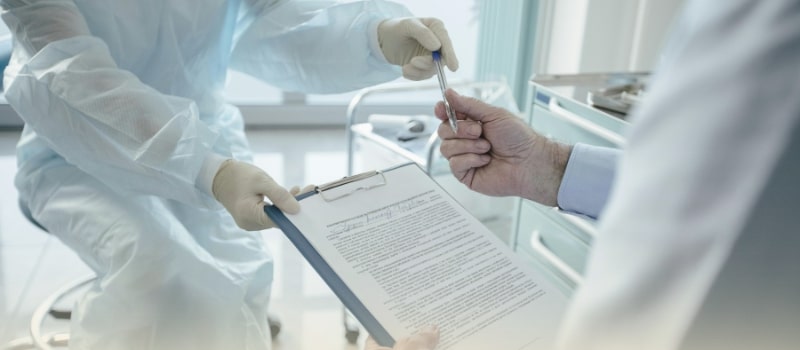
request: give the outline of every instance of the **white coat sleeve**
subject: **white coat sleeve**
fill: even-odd
[[[735,242],[747,223],[764,187],[800,121],[800,2],[795,0],[753,1],[745,0],[690,0],[679,25],[663,64],[654,76],[646,97],[636,113],[608,204],[603,213],[588,262],[584,282],[574,296],[561,331],[562,349],[664,350],[677,349]],[[740,344],[726,344],[725,339],[717,339],[714,349],[739,349]]]
[[[143,83],[130,72],[118,68],[105,43],[91,34],[81,13],[72,1],[2,1],[4,19],[15,39],[15,56],[5,74],[6,98],[28,126],[66,161],[91,174],[110,187],[161,196],[191,204],[209,207],[217,205],[210,192],[209,178],[226,157],[211,152],[218,136],[198,119],[197,107],[192,100],[163,94]]]
[[[249,17],[240,21],[241,32],[238,36],[231,60],[231,68],[246,73],[284,90],[317,93],[345,92],[388,81],[400,77],[401,67],[389,64],[384,57],[377,40],[377,26],[382,19],[412,16],[403,5],[380,0],[340,3],[326,1],[281,1],[272,5],[251,5]]]
[[[592,218],[598,218],[606,204],[613,182],[616,171],[617,161],[622,151],[611,148],[593,146],[579,143],[574,145],[567,164],[558,193],[557,199],[559,207],[563,210],[588,216]]]

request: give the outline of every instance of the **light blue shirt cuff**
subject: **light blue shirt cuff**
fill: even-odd
[[[621,151],[611,148],[600,147],[583,144],[575,144],[568,161],[558,194],[557,201],[559,206],[562,210],[582,214],[594,218],[599,217],[607,201],[615,175],[617,163]]]

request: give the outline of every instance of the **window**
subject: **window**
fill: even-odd
[[[338,125],[343,124],[346,106],[356,93],[355,91],[346,93],[330,95],[286,93],[266,83],[242,73],[231,70],[228,75],[224,94],[229,102],[239,106],[248,124],[287,125]],[[441,19],[447,27],[460,62],[460,69],[456,72],[448,72],[447,80],[451,82],[476,80],[476,65],[479,23],[477,10],[479,2],[483,0],[447,1],[413,0],[393,0],[406,6],[416,17],[435,17]],[[420,110],[429,111],[433,101],[438,98],[429,91],[418,93],[388,94],[372,97],[365,104],[380,106],[396,106],[407,111],[409,105],[415,105]],[[9,119],[9,125],[20,125],[18,118],[12,112],[8,118],[0,109],[0,125],[5,125],[4,118]],[[4,25],[0,25],[0,36],[8,32]],[[405,81],[402,77],[396,81]],[[435,83],[435,77],[430,81]]]

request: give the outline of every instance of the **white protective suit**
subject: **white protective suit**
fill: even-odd
[[[775,193],[764,191],[772,179],[781,179],[786,163],[799,158],[789,146],[798,136],[800,116],[800,1],[700,0],[688,2],[667,50],[666,59],[654,78],[642,107],[635,112],[628,145],[621,160],[610,199],[601,217],[599,234],[587,265],[586,278],[567,313],[560,338],[562,349],[589,350],[672,350],[680,347],[742,232],[768,237],[783,224],[796,233],[797,198],[761,198]],[[768,337],[770,325],[756,321],[755,312],[753,322],[745,328],[730,327],[738,322],[720,323],[718,338],[704,339],[716,345],[701,349],[785,349],[797,347]],[[752,219],[760,203],[770,203],[777,199],[794,206],[794,215],[779,210],[781,223],[770,226]],[[779,277],[793,270],[797,282],[797,265],[772,261],[769,254],[755,257],[755,263]],[[760,299],[780,291],[767,290],[742,299],[746,303],[769,303]],[[745,342],[737,330],[753,336]],[[783,325],[797,332],[797,324]],[[774,308],[774,320],[783,316]],[[791,310],[798,309],[796,304],[784,305]],[[758,305],[744,305],[757,310]]]
[[[398,78],[401,68],[388,64],[378,49],[375,34],[379,20],[411,15],[403,6],[379,0],[345,3],[250,0],[73,0],[5,0],[3,18],[15,37],[13,57],[4,77],[6,98],[26,123],[18,148],[17,188],[36,220],[74,250],[100,277],[74,309],[70,346],[74,349],[270,349],[270,336],[266,320],[273,265],[258,232],[243,232],[210,193],[211,182],[219,165],[225,158],[251,159],[239,110],[224,102],[221,93],[228,67],[253,75],[283,89],[323,93],[350,90]]]

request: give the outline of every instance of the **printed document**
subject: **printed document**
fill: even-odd
[[[441,332],[439,350],[505,349],[509,350],[550,349],[566,302],[564,292],[552,285],[552,281],[515,253],[453,199],[432,179],[417,166],[412,164],[392,169],[370,178],[302,199],[300,213],[286,216],[307,239],[335,272],[395,340],[406,337],[426,325],[437,325]]]

